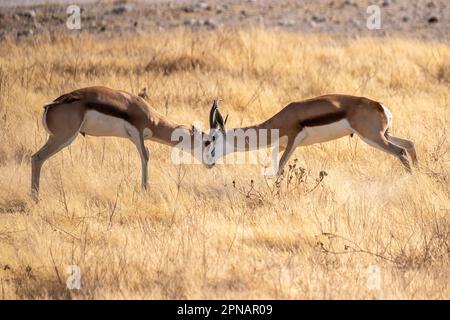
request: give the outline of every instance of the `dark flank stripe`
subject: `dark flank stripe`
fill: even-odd
[[[338,111],[338,112],[322,115],[315,117],[303,120],[304,121],[300,122],[301,127],[310,127],[327,125],[336,122],[345,118],[346,116],[346,112],[344,111]]]
[[[125,112],[121,110],[116,107],[109,104],[100,103],[96,102],[87,102],[86,105],[87,110],[94,110],[107,115],[122,119],[129,122],[130,116]]]
[[[85,105],[87,110],[94,110],[107,115],[115,117],[120,118],[126,121],[129,121],[129,115],[125,112],[112,105],[106,103],[96,102],[87,102]],[[65,94],[61,96],[54,100],[55,103],[62,104],[69,104],[81,100],[78,96],[71,93]]]

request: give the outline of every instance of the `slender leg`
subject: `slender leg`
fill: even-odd
[[[44,125],[48,131],[52,133],[49,137],[45,145],[37,152],[32,157],[32,177],[31,188],[32,196],[37,202],[38,198],[40,174],[42,166],[45,161],[71,143],[77,136],[84,123],[84,110],[82,106],[76,102],[71,105],[59,105],[46,108],[43,118]]]
[[[68,145],[73,142],[77,135],[76,133],[71,136],[55,136],[53,135],[49,136],[48,140],[43,147],[32,156],[31,161],[32,172],[31,193],[34,200],[37,201],[38,199],[40,176],[42,166],[45,161]]]
[[[141,184],[143,189],[145,190],[147,189],[148,181],[148,169],[149,153],[147,148],[145,147],[143,137],[139,142],[138,150],[141,158],[141,171],[142,169],[141,176]]]
[[[294,151],[296,148],[306,136],[304,132],[300,131],[295,138],[293,137],[288,137],[288,142],[285,150],[279,162],[277,175],[279,176],[283,173],[283,169],[286,164]]]
[[[405,148],[407,152],[410,156],[414,165],[416,166],[418,165],[418,161],[416,151],[413,142],[409,140],[396,137],[392,136],[387,133],[386,132],[385,136],[388,140],[394,144],[399,146]]]
[[[288,161],[290,157],[295,149],[292,143],[288,143],[286,149],[281,157],[279,162],[277,176],[280,176],[283,172],[284,167]]]
[[[408,173],[412,173],[408,158],[407,158],[405,149],[396,145],[389,141],[382,135],[374,137],[365,137],[360,135],[363,141],[374,147],[393,155],[397,157],[401,161]]]
[[[148,180],[148,163],[150,154],[149,150],[145,147],[143,136],[141,133],[139,133],[137,129],[133,128],[129,130],[127,131],[129,131],[132,142],[136,145],[138,151],[141,159],[141,185],[144,190],[148,189],[147,188]]]
[[[147,189],[148,183],[148,164],[150,157],[150,153],[148,149],[148,148],[145,147],[143,137],[141,140],[142,147],[144,148],[144,155],[145,157],[143,162],[142,160],[142,156],[141,156],[142,176],[141,183],[143,188],[146,189]]]

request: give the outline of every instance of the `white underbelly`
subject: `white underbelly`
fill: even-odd
[[[320,126],[306,127],[298,134],[303,136],[299,144],[301,146],[311,145],[312,144],[325,142],[333,140],[349,135],[354,132],[349,123],[345,118],[341,120],[327,125]]]
[[[128,122],[120,118],[115,117],[104,114],[93,110],[88,110],[85,115],[84,122],[80,130],[82,132],[88,135],[97,136],[112,136],[128,138],[130,136],[126,128],[131,125]]]

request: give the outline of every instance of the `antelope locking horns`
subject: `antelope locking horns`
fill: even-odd
[[[220,126],[221,131],[225,132],[225,124],[227,123],[228,115],[226,116],[225,121],[218,108],[218,101],[216,98],[213,102],[212,109],[211,107],[209,122],[210,120],[210,129],[216,129]]]

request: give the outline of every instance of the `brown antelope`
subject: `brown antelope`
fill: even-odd
[[[112,136],[130,139],[136,146],[140,156],[142,169],[141,183],[143,188],[147,188],[149,152],[144,144],[144,140],[148,139],[174,147],[179,145],[179,141],[172,141],[172,135],[175,130],[184,131],[190,139],[191,153],[207,167],[211,167],[207,162],[203,161],[203,154],[195,151],[196,146],[204,147],[204,133],[197,130],[194,126],[190,128],[176,123],[168,119],[150,107],[144,99],[123,91],[98,86],[79,89],[63,95],[44,105],[42,123],[49,136],[44,146],[32,156],[32,179],[31,186],[33,195],[37,200],[41,168],[44,162],[52,156],[73,142],[78,134],[96,136]]]
[[[389,131],[392,124],[392,114],[383,104],[366,98],[346,95],[326,95],[303,101],[291,103],[269,119],[260,124],[252,126],[228,130],[224,129],[226,122],[215,105],[211,111],[210,125],[211,129],[218,129],[208,135],[205,152],[213,159],[213,164],[221,157],[229,153],[240,151],[246,151],[267,146],[271,146],[277,143],[281,149],[285,149],[278,164],[278,175],[282,174],[283,168],[295,149],[299,146],[304,146],[333,140],[356,133],[363,141],[374,147],[393,155],[399,159],[407,171],[411,173],[411,168],[407,156],[407,152],[416,166],[417,158],[413,142],[408,140],[392,136]],[[227,135],[240,129],[246,137],[248,131],[259,131],[263,129],[267,131],[268,137],[263,142],[259,135],[255,135],[257,143],[250,144],[249,139],[245,139],[241,146],[237,145],[234,139],[227,139]],[[273,129],[278,130],[276,137],[272,137]]]

